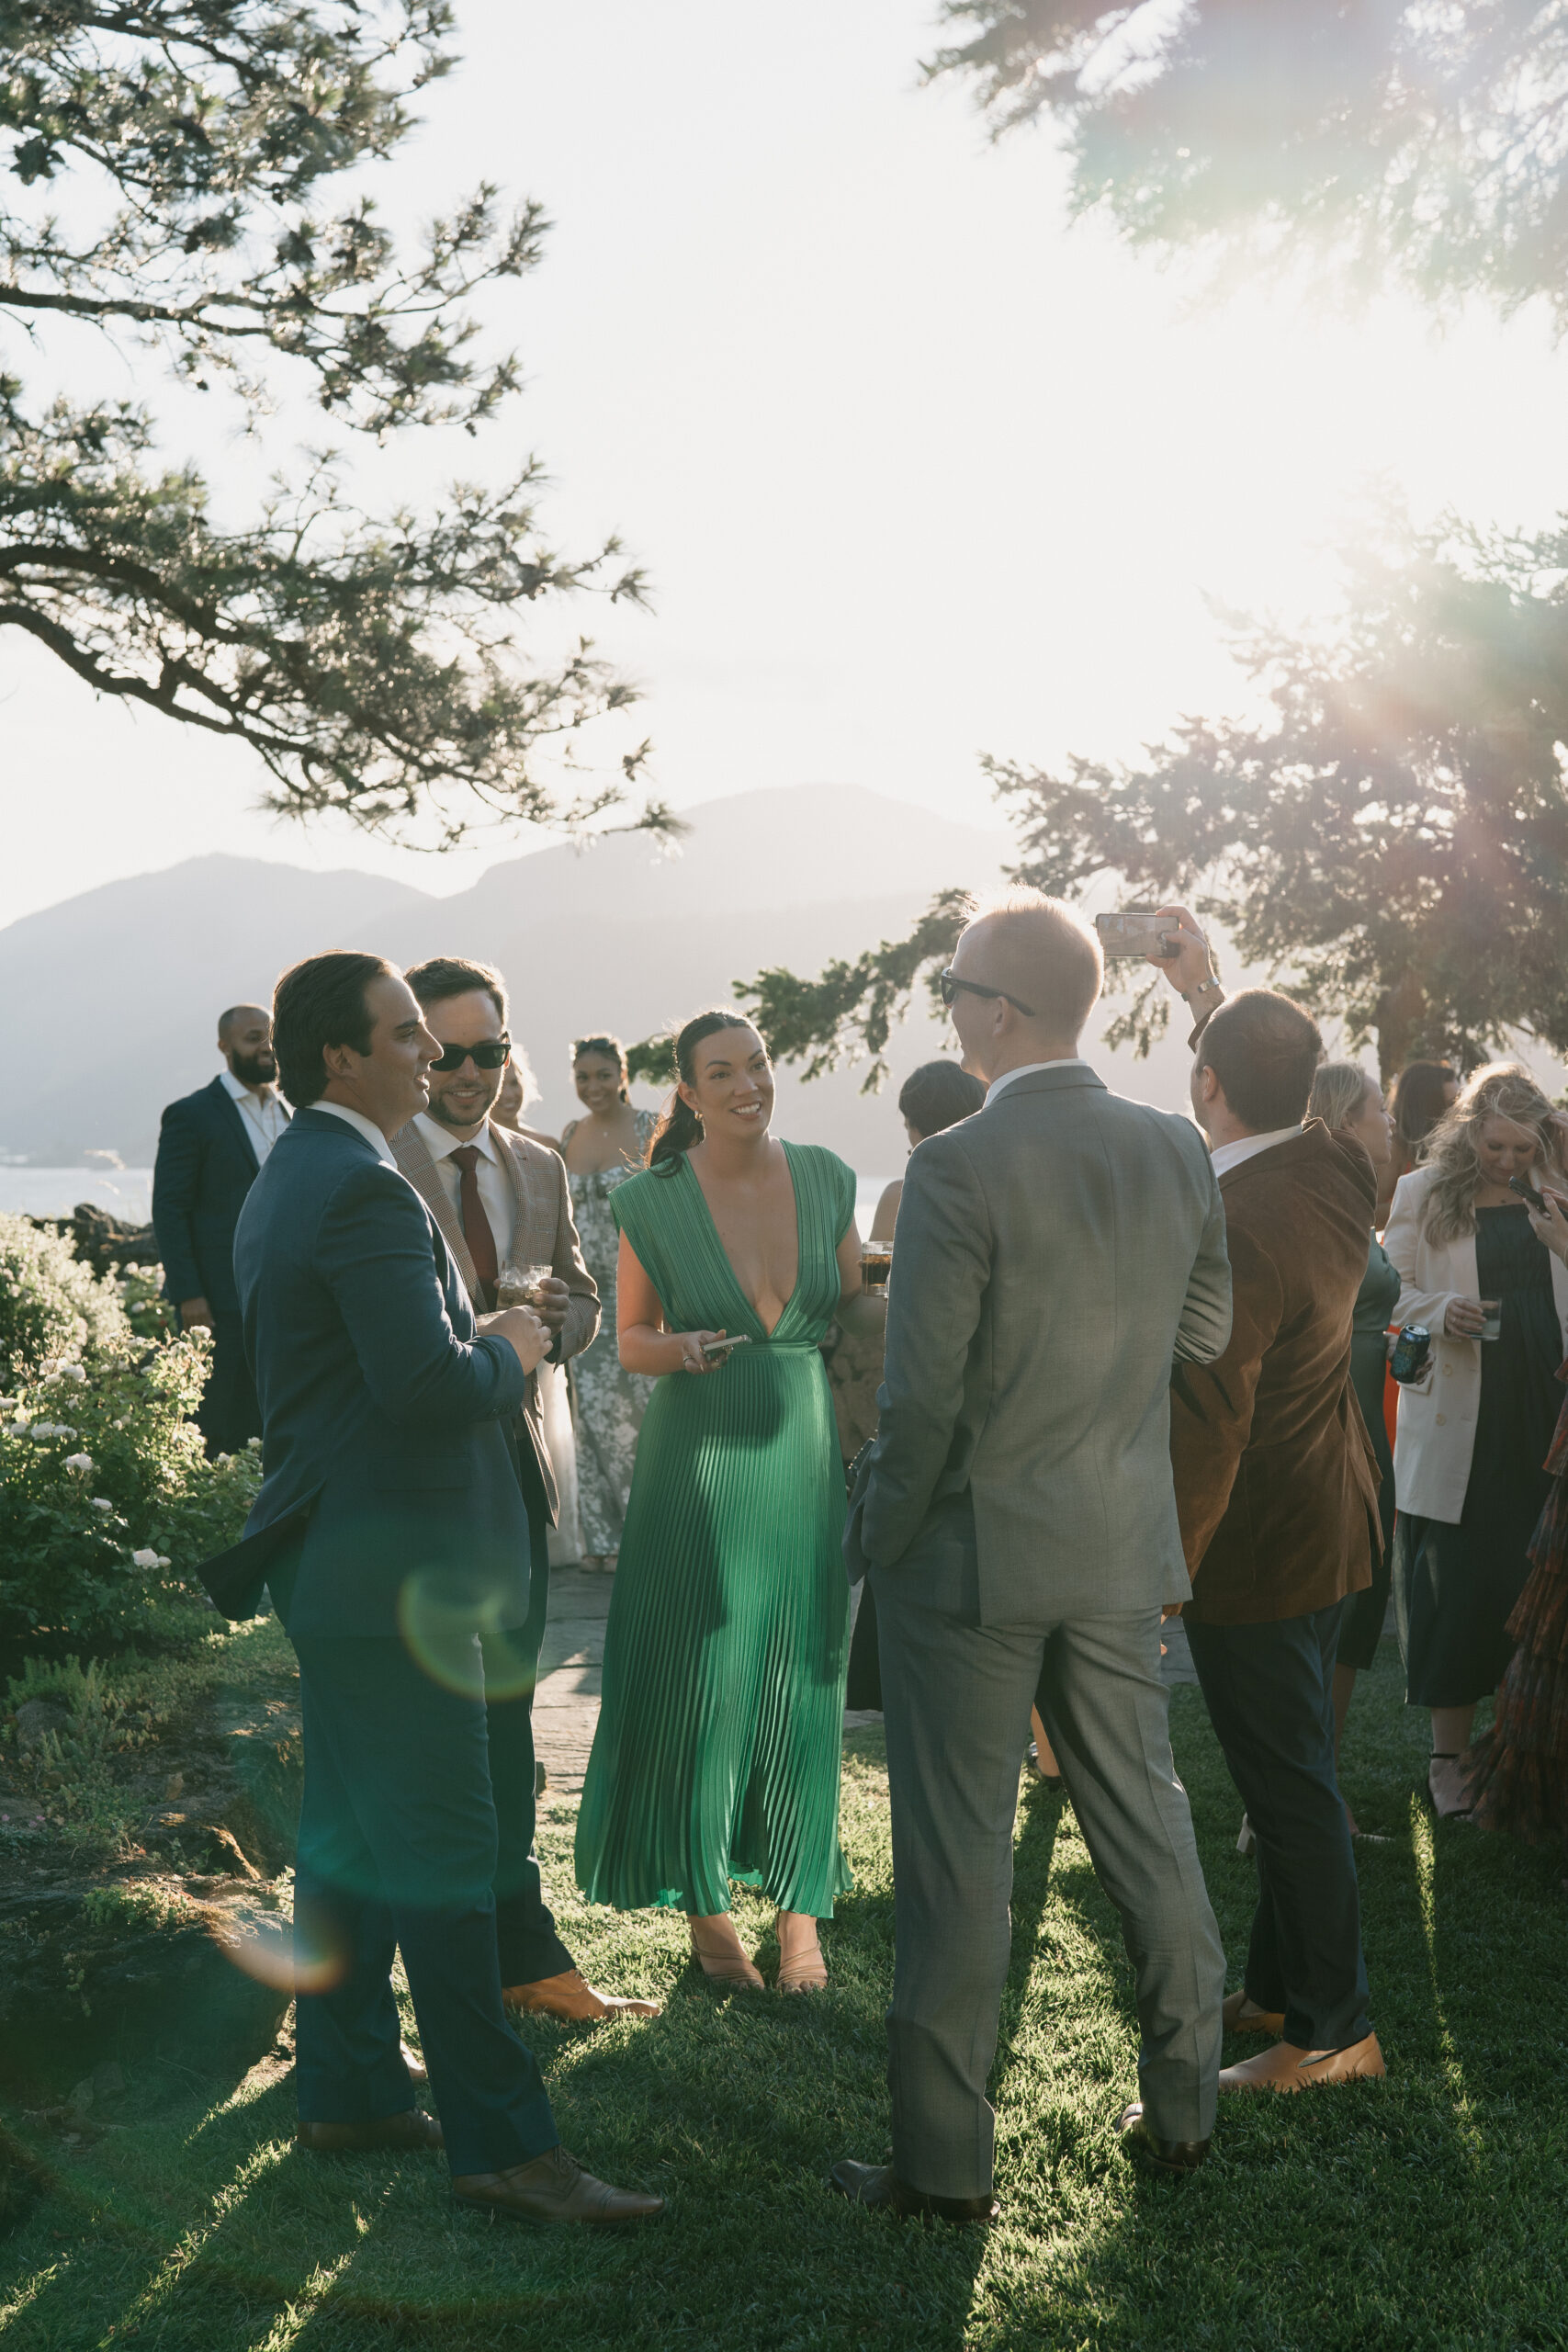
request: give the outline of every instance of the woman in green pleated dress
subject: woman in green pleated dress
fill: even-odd
[[[575,1869],[584,1894],[624,1910],[655,1905],[685,1911],[704,1972],[719,1981],[761,1985],[730,1917],[730,1883],[757,1886],[777,1907],[780,1990],[805,1991],[827,1983],[816,1927],[850,1881],[837,1834],[849,1596],[840,1549],[846,1506],[830,1393],[817,1342],[861,1277],[852,1171],[825,1148],[784,1145],[768,1134],[774,1084],[762,1040],[737,1012],[698,1015],[676,1040],[681,1084],[644,1171],[618,1187],[611,1203],[621,1235],[617,1283],[620,1360],[628,1371],[659,1376],[641,1431],[606,1632],[602,1706],[579,1815]]]

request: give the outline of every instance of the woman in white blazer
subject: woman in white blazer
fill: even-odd
[[[1568,1349],[1568,1268],[1536,1238],[1526,1204],[1508,1187],[1513,1175],[1562,1183],[1568,1125],[1520,1064],[1495,1064],[1477,1071],[1429,1138],[1424,1164],[1399,1181],[1383,1242],[1401,1280],[1397,1322],[1425,1324],[1434,1337],[1430,1370],[1420,1386],[1402,1389],[1393,1455],[1399,1514],[1394,1543],[1394,1600],[1407,1676],[1407,1702],[1432,1710],[1428,1798],[1440,1816],[1469,1812],[1471,1798],[1459,1758],[1468,1744],[1477,1702],[1497,1685],[1513,1652],[1506,1625],[1529,1573],[1527,1549],[1551,1482],[1541,1467],[1551,1442],[1559,1394],[1554,1375]],[[1487,1339],[1484,1303],[1501,1317],[1496,1338]]]

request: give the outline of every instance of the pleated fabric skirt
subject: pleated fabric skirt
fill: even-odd
[[[777,1906],[827,1917],[851,1880],[838,1840],[838,1812],[850,1598],[840,1549],[846,1506],[829,1389],[817,1347],[798,1340],[739,1349],[719,1374],[660,1378],[643,1424],[606,1631],[601,1713],[584,1785],[576,1839],[577,1882],[586,1897],[624,1909],[660,1905],[705,1917],[729,1909],[732,1881],[761,1889]]]

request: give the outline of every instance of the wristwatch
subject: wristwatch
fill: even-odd
[[[1211,1013],[1224,999],[1224,991],[1217,979],[1211,978],[1199,983],[1193,990],[1184,992],[1185,999],[1199,1017]]]

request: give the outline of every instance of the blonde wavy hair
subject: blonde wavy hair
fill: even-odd
[[[1321,1119],[1332,1131],[1343,1128],[1348,1121],[1358,1116],[1374,1082],[1358,1063],[1330,1061],[1318,1065],[1307,1107],[1307,1117]]]
[[[1427,1238],[1439,1244],[1450,1242],[1475,1229],[1474,1194],[1483,1174],[1474,1138],[1482,1124],[1490,1117],[1503,1118],[1536,1133],[1542,1160],[1561,1182],[1564,1174],[1555,1108],[1523,1064],[1511,1061],[1487,1065],[1473,1072],[1456,1101],[1428,1134],[1421,1151],[1421,1164],[1437,1171],[1427,1200],[1425,1226]]]

